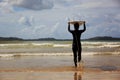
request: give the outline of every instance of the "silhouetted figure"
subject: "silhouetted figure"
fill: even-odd
[[[77,66],[77,61],[79,62],[81,61],[81,54],[82,50],[81,45],[81,40],[80,37],[81,39],[81,34],[86,30],[86,26],[84,21],[84,29],[83,30],[79,30],[79,23],[75,23],[74,26],[74,30],[70,30],[70,24],[68,21],[68,30],[71,34],[72,32],[73,40],[72,47],[74,58],[74,63],[76,68]],[[78,57],[78,61],[77,59],[77,55]]]

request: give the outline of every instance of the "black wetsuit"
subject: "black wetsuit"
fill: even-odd
[[[82,30],[70,30],[70,26],[68,26],[68,30],[71,34],[72,33],[73,39],[72,48],[74,57],[74,61],[76,67],[77,65],[77,61],[80,62],[81,60],[81,54],[82,50],[81,45],[81,38],[80,40],[81,36],[81,35],[86,29],[85,25],[84,24],[84,29]],[[78,55],[78,60],[77,58]]]

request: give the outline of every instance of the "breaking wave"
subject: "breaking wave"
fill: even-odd
[[[73,55],[72,51],[71,53],[20,53],[6,54],[0,54],[0,57],[4,58],[7,57],[16,57],[29,56],[73,56]],[[114,52],[110,53],[105,52],[103,53],[93,52],[91,52],[87,53],[89,52],[85,52],[81,54],[84,56],[88,56],[89,54],[89,56],[100,55],[120,55],[120,53],[115,53],[117,52],[112,53]]]
[[[33,42],[35,41],[31,42],[17,43],[11,43],[7,44],[9,43],[0,44],[0,57],[12,57],[17,56],[15,57],[20,56],[69,56],[73,55],[72,51],[68,51],[71,50],[72,45],[71,43],[73,42],[52,42],[54,41],[48,42]],[[88,49],[88,50],[92,48],[93,49],[98,49],[107,48],[111,49],[115,48],[115,51],[113,52],[103,52],[105,51],[99,52],[92,52],[94,51],[88,52],[83,52],[82,55],[99,55],[103,54],[103,55],[107,54],[118,55],[120,54],[120,42],[96,42],[84,41],[82,42],[82,46],[84,49]],[[32,52],[32,51],[30,52],[29,50],[36,50],[40,49],[40,47],[42,51],[43,49],[43,53],[41,50],[41,52],[37,51]],[[46,48],[49,49],[47,54]],[[23,50],[25,51],[18,51],[18,49]],[[9,51],[11,50],[15,50],[15,53],[14,51],[12,52]],[[65,50],[67,51],[65,53],[64,49]],[[26,50],[27,48],[27,52]],[[62,49],[63,51],[61,51]],[[52,52],[49,52],[50,51]]]

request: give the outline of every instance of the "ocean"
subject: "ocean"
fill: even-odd
[[[10,42],[6,42],[0,43],[0,57],[8,57],[12,56],[10,57],[21,56],[70,56],[74,55],[72,53],[72,42],[70,41],[12,41]],[[108,41],[110,42],[104,41],[83,41],[81,42],[82,44],[82,55],[120,55],[120,42],[116,41]]]

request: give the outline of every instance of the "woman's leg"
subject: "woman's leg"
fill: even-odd
[[[78,62],[82,61],[81,60],[81,54],[82,50],[81,47],[79,47],[78,52]]]
[[[73,54],[75,67],[77,67],[77,51],[76,47],[73,47],[72,50],[73,50]]]

